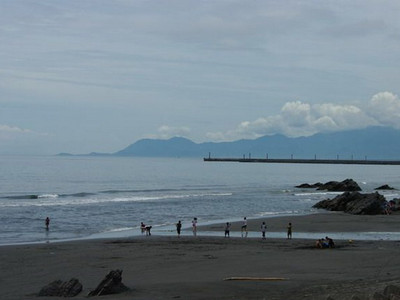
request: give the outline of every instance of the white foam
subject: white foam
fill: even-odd
[[[185,199],[189,198],[210,197],[220,197],[231,196],[233,193],[207,193],[201,194],[168,195],[150,196],[134,196],[111,198],[106,198],[92,197],[86,198],[82,197],[76,198],[59,198],[58,195],[52,194],[43,195],[35,199],[24,200],[14,201],[9,201],[0,203],[0,207],[30,207],[57,206],[80,205],[87,205],[103,203],[122,202],[140,202],[155,201],[167,199]],[[54,199],[58,199],[55,202]]]
[[[44,195],[39,195],[38,198],[50,198],[55,199],[53,198],[57,198],[60,196],[57,194],[42,194]]]

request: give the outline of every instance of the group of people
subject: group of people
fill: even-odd
[[[321,249],[326,248],[334,248],[335,246],[333,239],[332,239],[327,236],[325,238],[319,239],[316,242],[316,247]]]
[[[247,219],[245,216],[241,227],[241,236],[243,237],[247,237],[248,235],[247,223]],[[231,222],[226,222],[226,223],[224,227],[224,236],[226,237],[230,237]],[[197,236],[197,223],[198,221],[196,217],[192,219],[192,228],[193,236]],[[262,234],[262,239],[266,239],[266,235],[267,227],[266,223],[263,221],[260,227],[260,230]],[[146,233],[146,235],[151,235],[150,232],[151,226],[147,226],[143,224],[143,222],[142,221],[141,226],[142,234]],[[292,239],[292,224],[288,222],[287,231],[287,239]],[[182,225],[182,223],[180,219],[176,225],[176,229],[178,237],[180,237],[181,233]]]

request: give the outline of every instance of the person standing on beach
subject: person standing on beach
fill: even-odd
[[[192,221],[192,225],[193,235],[196,236],[197,236],[197,218],[195,217]]]
[[[262,222],[261,226],[262,238],[262,239],[266,239],[266,231],[267,227],[265,223],[266,222]]]
[[[243,237],[247,237],[248,233],[247,228],[247,219],[248,218],[244,217],[243,222],[241,229],[241,236]]]
[[[176,227],[178,236],[179,238],[180,236],[182,225],[181,221],[179,220],[177,224],[176,223]]]
[[[50,218],[48,217],[46,217],[45,222],[46,230],[49,230]]]
[[[143,235],[146,231],[146,226],[142,221],[140,227],[141,228],[141,232]]]
[[[292,225],[290,222],[287,227],[287,239],[292,239]]]
[[[230,237],[230,229],[231,225],[228,221],[225,226],[225,237]]]

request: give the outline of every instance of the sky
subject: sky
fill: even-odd
[[[400,130],[400,0],[341,0],[331,1],[221,0],[217,1],[185,0],[70,0],[0,0],[0,155],[46,155],[64,152],[77,154],[93,152],[114,153],[142,138],[168,138],[179,135],[197,142],[249,139],[280,133],[290,137],[309,136],[316,133],[364,128],[370,126],[391,126]]]

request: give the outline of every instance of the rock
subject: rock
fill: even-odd
[[[111,270],[106,276],[100,283],[95,290],[91,291],[88,295],[89,296],[97,296],[114,294],[118,294],[129,290],[129,288],[125,286],[122,282],[122,270]]]
[[[377,188],[374,189],[376,190],[394,190],[395,188],[388,186],[390,185],[384,184],[386,185],[383,185]]]
[[[59,296],[60,290],[61,284],[62,286],[62,281],[60,280],[56,280],[43,287],[38,294],[38,296]]]
[[[317,188],[317,190],[339,191],[361,191],[361,189],[357,183],[353,180],[351,179],[347,179],[341,182],[335,181],[330,181],[326,183],[322,183],[318,182],[314,184],[303,183],[295,187],[298,188]]]
[[[377,193],[362,194],[358,192],[346,192],[340,195],[339,195],[332,199],[323,200],[317,203],[313,206],[314,208],[325,209],[332,211],[341,211],[352,214],[365,215],[370,215],[383,214],[386,202],[385,197],[376,192]]]
[[[38,296],[47,296],[68,297],[73,297],[79,294],[82,290],[82,285],[79,281],[78,279],[73,278],[67,282],[62,282],[64,281],[58,280],[54,281],[42,288],[38,294]]]
[[[319,183],[312,184],[304,183],[297,186],[295,187],[298,188],[317,188],[323,185],[322,183],[318,182]]]
[[[341,182],[335,181],[331,181],[324,184],[323,184],[316,189],[320,190],[337,191],[361,191],[361,189],[357,183],[352,179],[347,179]]]
[[[396,296],[400,296],[400,287],[395,285],[388,285],[384,290],[383,294],[387,296],[395,295]]]

